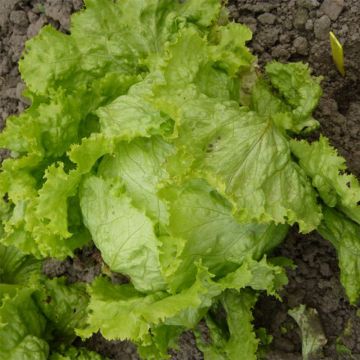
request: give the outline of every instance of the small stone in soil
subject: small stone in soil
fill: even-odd
[[[323,15],[323,16],[315,21],[314,28],[315,37],[320,40],[324,40],[328,38],[330,29],[331,22],[329,17],[327,15]]]
[[[300,36],[295,39],[293,44],[296,51],[299,55],[307,55],[308,53],[308,42],[306,38]]]
[[[318,7],[320,5],[318,1],[316,0],[298,0],[297,3],[298,6],[303,7],[307,9],[311,10]]]
[[[265,14],[261,14],[258,18],[259,22],[264,25],[271,25],[275,23],[276,17],[274,14],[268,13],[263,13]]]
[[[339,16],[343,10],[345,5],[343,0],[325,0],[321,6],[320,10],[325,14],[332,20],[335,21]]]
[[[25,12],[21,10],[17,10],[19,11],[15,11],[11,12],[10,17],[10,21],[14,24],[19,26],[24,27],[28,26],[28,20],[27,16]]]
[[[325,263],[322,263],[320,266],[320,272],[323,276],[328,277],[330,277],[332,274],[329,264]]]
[[[312,19],[311,19],[307,20],[307,21],[305,25],[305,29],[308,31],[312,31],[314,27],[314,23]]]
[[[308,19],[308,12],[307,10],[303,8],[299,8],[296,13],[295,15],[294,22],[294,27],[299,30],[303,30]]]

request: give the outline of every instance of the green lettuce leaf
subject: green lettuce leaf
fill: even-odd
[[[220,14],[221,8],[221,3],[217,0],[189,0],[184,2],[179,6],[178,10],[181,15],[186,17],[190,21],[188,22],[194,23],[202,27],[206,27],[209,26],[217,20]]]
[[[193,284],[179,292],[171,295],[166,292],[156,292],[146,295],[136,291],[132,285],[114,285],[104,278],[99,278],[94,281],[89,290],[91,297],[89,307],[88,328],[77,330],[77,334],[83,337],[89,337],[93,333],[99,331],[108,339],[129,339],[135,341],[139,346],[142,353],[147,354],[148,359],[161,358],[167,358],[164,354],[166,347],[174,344],[180,333],[184,330],[194,328],[220,294],[227,289],[240,289],[250,286],[260,290],[275,291],[285,284],[287,280],[284,270],[277,266],[272,265],[264,260],[259,263],[253,260],[249,260],[234,272],[218,281],[214,280],[214,275],[210,274],[206,268],[198,263],[196,279]],[[160,335],[168,331],[167,338]]]
[[[345,289],[347,295],[351,303],[356,304],[360,296],[360,226],[349,219],[337,210],[327,207],[323,209],[324,217],[323,221],[319,226],[318,231],[325,239],[330,241],[337,251],[340,270],[340,279]]]
[[[198,334],[197,339],[197,344],[203,352],[205,360],[235,360],[239,358],[239,354],[245,358],[251,360],[257,360],[256,354],[259,341],[256,337],[252,323],[253,319],[252,310],[257,300],[257,295],[250,291],[242,291],[238,293],[234,291],[226,291],[221,297],[221,302],[227,315],[227,327],[229,328],[224,331],[209,315],[206,321],[211,337],[211,344],[205,343]]]
[[[187,168],[189,172],[191,164],[195,175],[207,179],[210,184],[231,202],[236,210],[238,218],[244,222],[253,222],[299,223],[302,232],[308,232],[316,228],[321,219],[321,210],[316,200],[316,194],[302,169],[296,163],[292,161],[290,149],[287,139],[269,119],[259,116],[255,113],[231,103],[219,103],[207,98],[200,97],[199,99],[190,100],[185,103],[174,104],[181,112],[181,125],[176,143],[183,153],[178,154],[188,160],[189,164]]]
[[[88,304],[88,296],[85,289],[85,285],[81,284],[77,284],[67,285],[65,278],[56,278],[51,280],[47,279],[39,286],[34,294],[34,298],[37,305],[42,314],[44,314],[47,320],[47,325],[46,330],[49,335],[50,332],[54,343],[71,343],[75,338],[75,328],[81,328],[85,326],[87,313],[86,308]]]
[[[59,351],[50,355],[49,360],[101,360],[105,358],[96,353],[83,348],[67,347],[69,348],[63,347]]]
[[[161,190],[161,195],[167,200],[170,216],[168,229],[171,236],[162,238],[163,244],[164,258],[175,259],[169,256],[167,248],[176,247],[180,239],[184,239],[184,244],[177,257],[177,261],[171,260],[167,271],[171,280],[170,287],[175,288],[192,282],[196,275],[196,262],[200,260],[210,271],[218,276],[223,276],[237,268],[248,257],[259,259],[282,241],[286,235],[288,227],[283,225],[277,226],[273,224],[264,225],[256,224],[240,224],[233,217],[230,204],[217,193],[204,181],[199,180],[190,182],[182,187],[171,187]]]
[[[113,183],[109,180],[105,180],[99,177],[90,177],[84,183],[81,193],[81,207],[85,224],[89,230],[96,245],[100,249],[103,258],[111,270],[125,274],[129,276],[137,289],[143,291],[155,291],[163,288],[165,284],[160,269],[158,248],[159,242],[156,236],[153,222],[140,210],[133,205],[130,198],[121,188],[121,184]],[[96,207],[97,211],[93,212]]]
[[[303,232],[308,232],[316,228],[321,219],[321,210],[316,201],[316,195],[303,171],[292,159],[288,139],[272,120],[245,107],[239,107],[238,103],[211,98],[200,93],[196,81],[197,76],[204,65],[212,61],[204,39],[191,28],[180,33],[176,43],[170,45],[168,57],[158,70],[162,75],[162,83],[154,88],[155,105],[175,120],[177,137],[174,142],[178,149],[176,162],[171,162],[170,172],[175,176],[186,176],[203,177],[220,193],[232,202],[239,218],[244,222],[271,222],[293,224],[297,222]],[[193,51],[185,51],[189,46],[190,43]],[[177,172],[179,167],[181,172]]]
[[[157,194],[161,183],[168,179],[168,175],[164,167],[164,164],[167,158],[173,151],[171,145],[165,142],[159,137],[153,137],[149,139],[138,139],[129,143],[123,142],[119,143],[112,156],[108,156],[103,159],[99,167],[98,174],[107,179],[121,179],[126,189],[126,192],[132,199],[133,204],[138,208],[144,210],[149,217],[156,223],[164,225],[168,223],[168,212],[166,203]]]
[[[217,28],[215,32],[211,34],[210,39],[217,44],[210,47],[211,58],[214,63],[214,66],[226,71],[231,77],[235,77],[239,73],[244,73],[249,71],[251,64],[255,61],[255,57],[250,52],[245,43],[252,39],[252,33],[250,29],[244,25],[230,23],[228,24]]]
[[[41,262],[37,260],[33,257],[28,255],[22,254],[20,251],[13,247],[6,247],[0,244],[0,284],[16,284],[27,285],[38,280],[40,276],[41,266]]]
[[[59,346],[64,347],[75,339],[74,328],[83,328],[86,324],[88,297],[84,284],[67,285],[65,279],[56,278],[52,280],[45,278],[41,272],[41,262],[30,255],[25,255],[15,248],[7,248],[0,244],[0,358],[17,360],[24,359],[48,359],[49,349],[55,349]],[[71,352],[80,356],[82,352]]]
[[[360,187],[359,182],[354,175],[346,173],[347,169],[345,159],[338,155],[336,149],[331,146],[328,139],[321,135],[320,140],[310,143],[304,140],[300,141],[291,140],[290,144],[292,152],[299,160],[299,164],[305,171],[308,176],[312,179],[312,183],[319,193],[323,201],[330,207],[336,207],[340,209],[353,220],[360,223],[360,206],[358,205],[360,201]]]
[[[268,75],[272,85],[278,91],[285,101],[292,109],[292,115],[296,121],[292,130],[296,132],[301,132],[305,127],[309,132],[318,126],[318,122],[313,119],[311,115],[317,105],[322,94],[322,90],[320,84],[321,78],[316,78],[311,76],[308,65],[301,63],[282,64],[277,62],[273,62],[266,65],[266,74]]]
[[[42,338],[45,336],[46,322],[46,318],[39,312],[37,307],[31,296],[34,290],[29,288],[18,288],[11,294],[0,288],[0,358],[12,360],[18,360],[22,359],[29,360],[44,360],[48,358],[49,348],[48,343]]]

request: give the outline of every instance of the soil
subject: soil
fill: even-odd
[[[350,170],[360,177],[360,21],[360,4],[358,0],[230,0],[228,5],[231,16],[235,21],[247,24],[254,31],[254,37],[250,45],[262,64],[271,60],[308,62],[316,75],[323,77],[324,94],[315,115],[322,125],[320,131],[330,138],[331,142],[347,160]],[[260,299],[255,310],[256,325],[266,328],[273,338],[267,358],[273,360],[290,359],[301,359],[301,339],[298,327],[292,318],[287,314],[288,310],[300,304],[304,304],[317,310],[328,341],[321,359],[360,359],[360,319],[356,314],[356,308],[349,305],[339,280],[339,272],[335,251],[331,245],[316,234],[298,235],[294,229],[275,254],[291,258],[298,267],[288,272],[290,282],[282,294],[283,302],[265,296]],[[61,31],[69,31],[69,15],[82,6],[82,0],[0,0],[0,129],[4,126],[8,116],[22,111],[27,105],[21,95],[23,87],[17,66],[25,41],[36,34],[44,24],[49,23]],[[64,262],[48,260],[43,269],[50,276],[67,276],[71,282],[80,281],[90,282],[101,271],[102,263],[99,253],[92,246],[78,252],[74,259],[69,259]],[[129,342],[105,341],[99,333],[84,343],[77,339],[77,345],[84,345],[112,359],[138,359],[135,348]],[[346,58],[346,76],[342,78],[332,62],[328,37],[329,30],[333,31],[343,44]],[[183,335],[179,351],[172,353],[172,359],[202,359],[201,353],[196,349],[193,335],[189,331]],[[125,282],[126,278],[114,275],[113,282]],[[7,155],[6,151],[0,151],[0,158]]]

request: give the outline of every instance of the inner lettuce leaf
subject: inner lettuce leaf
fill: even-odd
[[[70,34],[63,34],[48,25],[27,43],[20,69],[31,106],[18,116],[9,117],[6,128],[0,135],[0,146],[10,150],[10,157],[0,165],[0,194],[3,199],[0,209],[0,281],[0,330],[4,333],[0,351],[3,358],[24,357],[66,359],[93,359],[95,355],[68,347],[76,333],[85,338],[99,331],[108,339],[130,339],[137,344],[140,356],[147,359],[169,358],[168,348],[174,348],[182,331],[196,328],[201,318],[206,318],[212,339],[211,344],[199,344],[208,359],[237,359],[240,351],[245,351],[247,359],[255,359],[258,345],[252,323],[252,310],[260,290],[274,296],[286,282],[285,270],[269,257],[273,249],[283,241],[290,226],[295,225],[304,233],[317,230],[334,245],[338,253],[343,285],[351,302],[355,303],[359,297],[357,252],[359,247],[359,184],[354,176],[346,174],[345,162],[322,136],[318,141],[296,140],[319,126],[312,114],[321,95],[320,79],[313,77],[307,65],[272,62],[262,72],[246,45],[253,35],[246,26],[230,22],[220,0],[85,0],[85,9],[73,15]],[[129,276],[130,284],[116,285],[101,276],[88,287],[89,299],[82,285],[67,285],[63,279],[45,280],[39,273],[40,259],[48,257],[63,259],[93,240],[109,270]],[[211,312],[217,304],[226,311],[227,325],[223,328],[211,319]],[[37,324],[28,324],[28,320],[37,318]],[[57,337],[66,344],[55,343]]]

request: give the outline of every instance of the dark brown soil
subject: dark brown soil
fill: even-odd
[[[254,38],[250,46],[259,57],[260,65],[271,60],[310,62],[315,74],[323,76],[324,95],[315,116],[321,122],[321,130],[347,159],[351,171],[360,176],[360,1],[354,0],[229,0],[229,8],[232,18],[248,25],[254,32]],[[324,351],[324,359],[360,359],[360,319],[356,314],[356,308],[349,306],[340,283],[335,249],[316,234],[301,236],[294,230],[276,254],[292,258],[298,269],[289,272],[290,283],[283,293],[283,302],[268,298],[261,298],[256,309],[256,325],[265,327],[274,338],[267,360],[301,359],[301,341],[298,327],[286,311],[300,304],[305,304],[317,310],[328,341]],[[22,111],[26,105],[21,97],[23,86],[20,80],[17,65],[25,40],[35,35],[44,24],[49,23],[63,31],[68,31],[70,14],[82,6],[81,0],[0,0],[0,127],[4,127],[4,122],[9,115]],[[101,259],[91,247],[81,252],[74,258],[64,262],[48,261],[45,266],[46,273],[51,276],[67,275],[71,281],[89,281],[101,271]],[[89,348],[96,350],[113,359],[137,359],[134,347],[127,342],[107,342],[99,335],[95,335],[85,343]],[[331,60],[328,33],[330,29],[339,37],[345,48],[347,75],[343,77],[339,75]],[[186,333],[182,339],[180,351],[173,354],[173,359],[201,359],[201,354],[195,347],[191,333]],[[353,355],[346,354],[345,347],[351,351]],[[116,282],[125,280],[117,277]],[[7,154],[1,151],[0,157]]]

